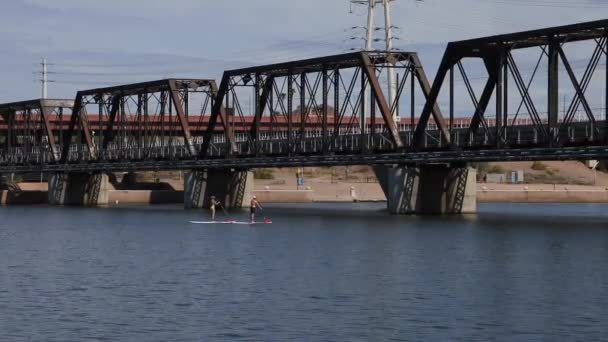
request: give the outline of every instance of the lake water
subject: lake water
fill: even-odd
[[[327,204],[299,206],[273,206],[263,212],[275,222],[270,226],[190,225],[189,220],[208,220],[202,212],[184,211],[177,207],[87,209],[38,207],[0,207],[0,341],[457,341],[589,341],[608,339],[608,205],[482,205],[478,215],[459,217],[393,217],[382,213],[380,204],[341,205]],[[246,212],[233,216],[245,219]]]

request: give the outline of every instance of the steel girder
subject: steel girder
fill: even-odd
[[[205,79],[166,79],[156,81],[79,91],[76,97],[68,131],[64,137],[63,144],[62,162],[66,163],[81,160],[121,160],[126,157],[133,158],[133,150],[137,159],[153,159],[162,158],[173,159],[172,149],[185,146],[189,157],[196,157],[198,150],[195,140],[190,131],[188,117],[189,99],[194,94],[202,96],[204,105],[200,118],[202,120],[206,107],[211,105],[217,88],[214,80]],[[100,115],[95,127],[89,123],[89,111]],[[81,150],[86,145],[86,151]]]
[[[483,143],[486,148],[500,148],[504,146],[516,146],[513,136],[509,134],[515,120],[510,125],[508,116],[509,92],[512,83],[521,99],[515,118],[520,114],[523,106],[537,128],[538,140],[536,147],[568,146],[570,142],[560,139],[564,130],[570,129],[573,117],[581,106],[591,127],[588,139],[592,142],[603,141],[608,143],[608,136],[600,137],[599,119],[590,106],[586,92],[602,56],[608,59],[608,19],[591,22],[455,42],[449,43],[442,59],[427,102],[424,107],[414,135],[414,150],[424,150],[424,140],[429,120],[439,100],[439,94],[449,80],[451,122],[453,116],[454,98],[454,69],[459,70],[474,105],[470,128],[470,139],[460,144],[451,144],[450,149],[466,149]],[[579,77],[575,72],[564,50],[570,44],[584,41],[592,43],[594,48],[584,74]],[[480,98],[477,97],[463,67],[462,61],[468,58],[477,58],[483,61],[488,77]],[[545,119],[539,114],[541,105],[533,100],[530,87],[543,61],[547,64],[547,114]],[[530,81],[525,81],[513,55],[516,50],[531,49],[535,48],[541,52]],[[561,119],[559,115],[560,78],[560,62],[574,90],[574,95],[567,110]],[[494,130],[490,130],[485,114],[493,96],[496,107],[493,122]],[[480,126],[484,129],[482,142],[478,139]],[[608,87],[608,71],[604,77]]]
[[[0,136],[2,147],[1,163],[45,163],[58,162],[60,157],[60,146],[57,141],[61,139],[63,135],[61,124],[55,124],[57,120],[61,123],[64,113],[72,109],[74,101],[70,100],[58,99],[39,99],[10,103],[0,104],[0,115],[2,119],[4,136]]]
[[[23,165],[7,165],[2,167],[2,172],[26,173],[31,172],[110,172],[133,171],[151,171],[185,169],[242,169],[278,167],[325,166],[363,165],[412,165],[512,161],[554,161],[608,159],[608,146],[586,146],[582,147],[502,149],[458,151],[443,151],[369,154],[313,155],[309,156],[305,155],[274,157],[233,158],[223,159],[189,159],[174,161],[166,160],[150,161],[115,161],[111,162],[93,161],[86,163],[58,164]]]
[[[392,116],[398,110],[401,97],[410,96],[402,94],[409,76],[412,81],[411,103],[415,96],[414,87],[417,82],[425,97],[429,96],[430,85],[421,62],[416,53],[408,52],[358,52],[227,71],[223,75],[208,129],[200,154],[201,158],[209,157],[212,136],[220,134],[216,129],[219,120],[229,155],[242,157],[273,154],[278,155],[293,155],[301,152],[302,141],[308,135],[317,134],[323,138],[322,148],[318,153],[336,153],[336,141],[341,134],[358,133],[362,142],[360,153],[371,153],[379,148],[371,137],[376,133],[376,124],[382,124],[394,149],[400,150],[405,147]],[[396,98],[392,104],[385,98],[379,79],[380,74],[389,68],[394,68],[403,73]],[[248,134],[239,138],[245,140],[248,146],[237,151],[235,147],[238,139],[231,128],[235,121],[242,125],[249,113],[254,117]],[[283,139],[286,143],[277,150],[269,151],[261,147],[263,140]],[[445,122],[439,108],[435,105],[433,112],[438,125],[446,135],[445,139],[449,142]],[[253,96],[253,105],[248,114],[243,108],[248,96]],[[260,125],[266,117],[265,132],[261,132]],[[378,110],[381,117],[375,117]]]

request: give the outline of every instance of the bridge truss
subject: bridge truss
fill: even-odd
[[[422,96],[425,101],[431,87],[417,53],[382,53],[358,52],[339,55],[228,71],[224,73],[215,102],[206,136],[200,151],[201,158],[209,157],[214,134],[219,121],[228,141],[225,156],[246,158],[273,155],[280,156],[355,153],[363,154],[403,149],[407,143],[403,141],[393,117],[400,109],[400,102],[406,98],[411,105],[411,116],[414,116],[416,96]],[[397,95],[393,103],[388,103],[378,79],[390,69],[395,69],[401,74]],[[248,123],[247,131],[236,138],[231,127],[231,122]],[[243,105],[249,98],[253,97],[253,106],[248,111],[253,114],[253,120],[247,120]],[[438,108],[433,108],[437,118],[442,118]],[[230,109],[229,116],[223,108]]]
[[[0,143],[2,147],[0,151],[0,165],[20,164],[33,165],[59,162],[61,145],[64,133],[63,127],[55,125],[57,120],[61,121],[64,115],[69,115],[73,105],[73,100],[45,99],[8,103],[0,105],[0,115],[2,119],[0,126]]]
[[[156,81],[81,91],[76,95],[69,128],[64,137],[62,159],[63,163],[87,161],[93,163],[109,163],[117,161],[174,160],[196,157],[197,149],[190,128],[189,112],[191,99],[195,97],[200,105],[199,120],[204,119],[204,114],[213,103],[217,88],[214,80],[194,79],[168,79]],[[92,117],[89,113],[94,113],[93,118],[97,117],[94,124],[90,123]]]
[[[427,149],[424,142],[428,123],[436,103],[440,102],[440,91],[447,91],[450,118],[447,126],[452,140],[444,146],[453,149],[495,149],[535,147],[554,148],[598,144],[605,144],[608,140],[605,112],[608,105],[608,19],[593,22],[449,43],[434,81],[429,100],[424,107],[415,133],[413,146],[416,151]],[[457,97],[470,98],[469,115],[471,120],[467,131],[457,130],[453,126],[455,102]],[[476,92],[467,73],[466,63],[472,59],[480,61],[486,71],[484,87]],[[520,118],[528,118],[533,127],[523,134],[516,126]],[[456,72],[460,75],[466,93],[457,95],[458,91],[455,86]],[[574,94],[560,112],[561,98],[565,92]],[[604,99],[599,108],[592,108],[591,96]],[[494,108],[493,118],[486,115],[492,104]],[[595,89],[603,88],[603,94],[591,93],[595,85]],[[575,117],[582,111],[584,119],[575,121]],[[598,68],[603,63],[604,69]]]
[[[328,165],[458,163],[488,161],[608,159],[608,20],[578,24],[449,43],[431,87],[418,55],[412,52],[360,52],[226,71],[218,87],[211,79],[171,79],[77,92],[68,126],[52,124],[51,114],[61,115],[73,103],[35,102],[0,105],[2,121],[0,172],[116,171],[205,168],[212,169]],[[394,102],[388,103],[380,78],[391,69],[397,71],[398,85]],[[403,119],[396,123],[393,115],[398,115]]]

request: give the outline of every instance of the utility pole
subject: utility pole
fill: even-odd
[[[373,32],[374,32],[375,12],[375,7],[377,3],[377,0],[368,0],[368,14],[366,30],[366,42],[365,51],[373,51],[373,41],[374,37]],[[358,1],[352,1],[355,3],[361,3]]]
[[[385,40],[385,51],[388,52],[393,51],[393,40],[396,39],[393,34],[393,29],[396,28],[392,25],[391,6],[391,2],[395,0],[351,0],[351,4],[366,5],[368,10],[365,42],[365,51],[374,51],[373,42],[378,41]],[[387,99],[391,107],[396,98],[397,86],[395,82],[396,78],[396,73],[394,68],[394,64],[387,65],[388,69],[387,76]],[[384,9],[384,27],[385,35],[384,39],[374,37],[374,33],[377,29],[374,27],[375,21],[376,8],[380,5],[382,5]],[[393,118],[397,121],[397,112],[393,113]],[[366,97],[368,96],[368,92],[366,88]]]
[[[391,7],[390,2],[393,0],[383,0],[384,7],[385,23],[385,29],[386,51],[390,53],[393,49],[393,28],[391,14]],[[395,82],[395,66],[392,62],[389,66],[387,74],[387,78],[388,98],[389,104],[393,109],[393,104],[395,100],[397,90],[397,86]],[[393,113],[393,118],[396,123],[399,119],[397,114],[399,112]],[[414,78],[414,75],[410,76]]]
[[[48,71],[47,67],[48,67],[46,58],[43,58],[41,63],[42,69],[42,73],[41,71],[42,76],[41,80],[42,86],[42,99],[46,99],[48,94],[47,92],[48,76]]]

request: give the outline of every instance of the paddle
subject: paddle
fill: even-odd
[[[222,204],[219,202],[216,203],[219,205],[226,217],[229,217],[229,214]],[[228,219],[228,218],[224,221],[227,222],[232,222],[236,220],[232,219]]]
[[[226,216],[230,216],[229,215],[227,211],[224,207],[219,201],[218,204]]]

